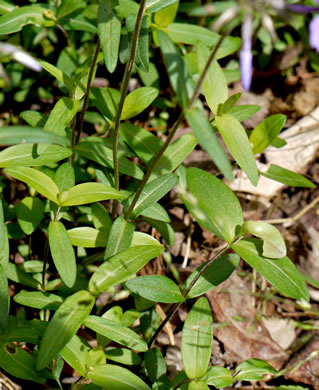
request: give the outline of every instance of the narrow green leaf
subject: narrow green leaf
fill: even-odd
[[[128,349],[124,348],[114,348],[110,349],[107,349],[105,352],[106,359],[117,362],[121,364],[128,365],[139,365],[143,362],[142,361],[141,357],[136,353]]]
[[[268,374],[269,375],[276,375],[277,371],[269,364],[264,360],[252,358],[242,363],[237,367],[236,372],[239,373],[235,375],[235,379],[239,380],[250,381],[259,381],[264,379],[264,375]]]
[[[52,361],[57,354],[62,350],[76,333],[91,311],[94,305],[95,299],[88,291],[79,291],[68,297],[58,309],[49,323],[44,334],[40,347],[37,362],[37,369],[39,370],[43,368]]]
[[[104,230],[99,230],[89,227],[79,227],[77,228],[69,229],[67,232],[72,245],[87,248],[105,247],[107,239],[106,234]]]
[[[76,260],[73,248],[68,234],[64,226],[61,222],[57,221],[51,221],[49,227],[48,235],[49,237],[49,242],[51,253],[55,266],[58,271],[61,278],[68,288],[72,288],[76,280]]]
[[[65,137],[59,136],[53,133],[46,132],[39,128],[34,128],[27,126],[11,126],[9,127],[4,127],[0,128],[0,143],[3,145],[11,145],[27,143],[34,144],[34,143],[41,144],[56,144],[64,146],[68,146],[71,142]]]
[[[1,264],[5,271],[6,270],[8,262],[9,262],[9,242],[8,238],[7,229],[5,225],[3,209],[3,201],[4,200],[0,199],[0,266]]]
[[[236,118],[229,114],[226,114],[220,117],[216,117],[216,123],[217,127],[223,138],[228,148],[240,167],[244,170],[253,185],[257,186],[258,182],[258,172],[255,159],[245,130],[240,123]]]
[[[238,267],[240,259],[236,254],[228,254],[221,257],[214,261],[210,267],[205,270],[196,283],[187,296],[187,298],[194,298],[201,295],[206,293],[217,286],[224,281],[229,278],[233,271]],[[203,265],[198,268],[187,278],[186,283],[186,289],[190,285],[195,276],[200,272],[203,267]]]
[[[161,352],[158,348],[151,348],[144,354],[145,362],[145,367],[147,371],[148,375],[152,382],[153,383],[160,379],[160,378],[166,374],[167,369],[165,360]]]
[[[187,171],[187,183],[190,194],[184,201],[188,209],[200,224],[220,237],[231,243],[239,232],[240,228],[243,223],[243,217],[241,207],[237,198],[234,194],[223,182],[207,172],[197,168],[189,168]]]
[[[188,386],[188,390],[209,390],[209,388],[205,382],[201,380],[200,381],[196,380],[197,381],[191,381]]]
[[[39,166],[44,165],[62,160],[71,156],[72,152],[71,150],[62,146],[57,145],[43,144],[21,144],[8,147],[1,152],[0,153],[0,167],[32,166]]]
[[[188,133],[181,136],[172,143],[165,151],[156,164],[153,170],[149,180],[153,180],[158,177],[170,172],[174,171],[185,159],[193,150],[197,144],[197,139],[192,133]]]
[[[68,16],[70,17],[76,11],[80,11],[84,9],[82,8],[85,8],[86,3],[82,0],[63,0],[57,9],[56,17],[59,20]]]
[[[211,356],[213,336],[213,324],[211,310],[208,302],[206,298],[202,297],[194,304],[185,321],[182,334],[182,345],[181,349],[182,353],[182,358],[186,374],[190,379],[194,379],[202,377],[206,373]]]
[[[21,264],[19,264],[19,268],[28,273],[38,273],[42,272],[43,268],[43,261],[37,260],[28,260],[26,261],[25,261]]]
[[[20,113],[20,118],[27,122],[32,128],[43,128],[47,119],[47,115],[44,114],[40,112],[31,110],[27,110]],[[23,127],[17,126],[17,128],[22,128],[23,130]],[[32,141],[35,142],[37,141]]]
[[[142,352],[148,349],[146,342],[136,333],[132,330],[122,325],[117,322],[100,317],[91,315],[85,320],[84,325],[98,333],[118,343],[134,350]]]
[[[277,114],[266,118],[260,123],[255,128],[250,135],[249,140],[253,148],[253,154],[261,153],[272,143],[280,132],[286,120],[286,116],[281,114]]]
[[[179,0],[176,0],[175,3],[171,4],[171,5],[166,7],[155,13],[154,18],[155,23],[159,26],[161,27],[165,27],[171,24],[174,20],[176,16],[179,4]]]
[[[302,275],[288,257],[284,257],[280,259],[272,259],[262,256],[263,247],[263,243],[261,240],[250,238],[252,239],[243,239],[236,244],[232,246],[233,250],[239,254],[241,258],[247,262],[250,266],[254,268],[279,291],[285,295],[297,299],[304,299],[309,302],[309,295],[306,284]]]
[[[92,294],[96,295],[106,290],[115,284],[119,284],[126,280],[137,272],[153,258],[159,255],[163,251],[164,247],[145,245],[129,248],[112,257],[106,262],[100,266],[92,276],[89,282],[89,290]]]
[[[38,289],[42,288],[40,282],[14,264],[9,262],[6,267],[6,270],[5,268],[7,278],[17,283],[30,287],[34,289]]]
[[[155,99],[158,95],[159,92],[158,89],[151,87],[142,87],[133,91],[128,95],[126,97],[124,103],[121,119],[124,120],[129,119],[137,115],[146,109]]]
[[[0,335],[6,329],[8,322],[8,318],[10,303],[10,299],[8,289],[8,280],[3,266],[0,263]]]
[[[148,0],[146,1],[146,5],[145,7],[147,11],[152,13],[157,12],[177,2],[177,0]]]
[[[242,121],[250,118],[251,117],[261,109],[261,107],[257,105],[240,105],[232,108],[231,113],[238,121]]]
[[[44,215],[44,206],[41,200],[37,198],[29,197],[25,197],[27,198],[22,199],[20,203],[16,207],[16,213],[19,225],[25,234],[31,234],[39,225]]]
[[[71,121],[76,114],[79,108],[80,104],[80,100],[74,100],[70,98],[66,97],[62,97],[56,104],[52,110],[47,121],[46,122],[44,127],[44,131],[51,132],[56,134],[60,136],[65,136],[66,134],[65,130],[68,125],[69,127]]]
[[[274,180],[289,186],[315,188],[315,184],[305,177],[294,172],[276,165],[272,163],[266,172],[260,172],[260,174],[272,180]]]
[[[280,258],[286,256],[287,252],[285,242],[279,230],[273,226],[263,221],[246,221],[243,225],[241,231],[243,235],[252,234],[262,239],[263,241],[263,251],[262,255],[266,257],[273,258]]]
[[[50,293],[38,291],[31,291],[33,292],[23,290],[14,296],[14,301],[19,304],[30,307],[40,309],[46,309],[55,310],[62,304],[63,300],[60,296]]]
[[[171,190],[178,180],[178,176],[172,173],[168,173],[163,176],[160,176],[149,182],[145,187],[134,208],[133,212],[131,216],[134,219],[138,217],[143,211],[159,200]],[[129,205],[132,200],[134,195],[134,193],[129,201]]]
[[[54,182],[50,177],[43,173],[35,169],[26,167],[17,167],[13,168],[8,168],[4,171],[9,175],[13,176],[13,177],[26,183],[37,191],[44,196],[58,205],[57,197],[59,192],[58,188]]]
[[[120,41],[121,33],[121,20],[115,12],[115,8],[118,4],[118,0],[102,0],[99,5],[98,12],[98,33],[100,40],[105,62],[106,67],[110,73],[113,73],[116,67],[118,59]]]
[[[42,60],[38,60],[40,64],[44,69],[58,80],[62,82],[63,84],[67,86],[69,90],[73,92],[74,88],[73,83],[70,77],[65,73],[53,65],[47,62]]]
[[[126,197],[123,194],[113,188],[101,183],[84,183],[77,185],[69,190],[65,191],[61,194],[60,205],[64,207],[67,206],[83,205],[84,204],[91,203],[103,200],[114,199],[122,199]]]
[[[135,231],[133,235],[133,238],[131,243],[131,247],[136,246],[146,245],[157,246],[162,247],[160,243],[155,238],[148,234],[140,232]]]
[[[103,314],[102,317],[103,318],[110,320],[119,324],[123,323],[122,322],[123,315],[123,311],[121,307],[119,306],[113,306]],[[96,336],[97,342],[98,342],[98,346],[103,348],[104,349],[112,340],[98,333]]]
[[[140,35],[139,37],[137,50],[136,57],[136,63],[137,65],[142,71],[147,72],[149,71],[149,15],[147,14],[143,16],[141,24]]]
[[[218,139],[212,127],[206,118],[203,111],[199,108],[195,108],[186,112],[186,117],[196,136],[198,140],[201,145],[211,157],[213,161],[228,181],[232,182],[233,180],[232,167],[223,148]]]
[[[232,95],[222,104],[222,109],[221,114],[226,114],[230,112],[233,108],[233,107],[237,102],[240,98],[241,97],[241,93],[237,93]]]
[[[95,99],[94,100],[96,106],[101,113],[104,117],[110,124],[114,121],[116,114],[117,109],[120,99],[120,93],[118,90],[111,88],[92,88],[92,92]]]
[[[83,376],[84,376],[89,367],[90,361],[89,354],[86,346],[81,340],[78,336],[74,335],[70,340],[60,352],[60,354],[62,357],[69,365]]]
[[[114,222],[111,228],[105,251],[104,258],[105,260],[130,247],[134,232],[135,227],[133,223],[126,221],[123,216],[119,216]]]
[[[151,218],[148,218],[144,217],[143,219],[158,231],[165,240],[168,246],[173,246],[176,240],[175,232],[171,225],[165,222],[159,220],[155,220]]]
[[[93,223],[96,229],[100,230],[104,230],[106,237],[108,237],[112,224],[112,220],[110,215],[105,207],[100,203],[96,202],[91,205]]]
[[[212,366],[210,367],[209,367],[206,373],[201,379],[206,383],[209,385],[214,386],[217,388],[225,388],[233,384],[234,380],[233,379],[232,374],[228,369],[223,367]]]
[[[216,59],[211,65],[206,76],[202,85],[205,97],[210,108],[212,112],[216,115],[217,111],[218,105],[224,103],[228,96],[228,89],[226,80],[223,72]],[[199,72],[202,73],[208,60],[210,55],[210,51],[205,44],[199,43],[197,47],[197,59]]]
[[[155,203],[145,209],[141,214],[143,216],[151,218],[157,220],[165,222],[171,222],[171,220],[165,208],[158,203]]]
[[[91,379],[93,383],[104,388],[107,388],[117,390],[151,390],[149,386],[137,376],[128,370],[122,367],[117,365],[107,364],[99,365],[92,368],[86,375],[86,379]]]
[[[68,190],[75,185],[75,178],[74,169],[71,163],[67,162],[63,164],[57,169],[57,170],[55,174],[55,181],[58,187],[60,192],[67,190]]]

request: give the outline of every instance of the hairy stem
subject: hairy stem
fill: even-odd
[[[127,220],[129,219],[140,196],[155,166],[169,145],[179,127],[182,123],[185,117],[186,111],[190,109],[194,104],[198,98],[200,94],[201,88],[204,80],[207,75],[210,66],[214,60],[218,49],[227,35],[223,34],[220,38],[217,44],[211,54],[207,62],[198,82],[191,98],[186,108],[182,110],[179,116],[176,121],[172,127],[166,140],[162,147],[156,155],[152,161],[145,174],[141,182],[133,200],[124,218]]]

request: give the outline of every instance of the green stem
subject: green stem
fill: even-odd
[[[218,49],[227,35],[223,34],[220,38],[217,44],[211,54],[207,62],[198,82],[191,98],[186,108],[183,109],[180,114],[176,121],[172,127],[166,140],[162,147],[152,161],[145,174],[141,182],[133,200],[124,218],[127,220],[129,219],[140,196],[155,166],[169,145],[179,127],[182,123],[185,117],[186,111],[192,108],[192,107],[198,98],[200,94],[201,88],[210,66],[214,60]]]
[[[46,271],[46,267],[48,259],[49,249],[49,244],[48,237],[47,237],[45,242],[44,253],[43,265],[42,274],[42,286],[41,286],[43,291],[45,291],[46,285],[45,275]]]
[[[129,60],[126,66],[122,84],[121,87],[121,96],[116,115],[114,127],[113,144],[113,153],[114,173],[115,181],[114,185],[115,189],[119,190],[119,176],[118,153],[118,148],[119,130],[124,103],[128,90],[129,82],[135,61],[137,51],[138,41],[142,20],[144,13],[146,0],[141,0],[139,10],[137,16],[134,33],[133,35],[131,51]],[[114,202],[114,206],[113,209],[115,209],[117,202]]]

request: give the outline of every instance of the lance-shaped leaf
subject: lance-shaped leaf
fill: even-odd
[[[272,375],[276,375],[277,371],[269,364],[264,360],[252,358],[242,363],[237,367],[235,375],[235,379],[239,380],[248,381],[259,381],[264,379],[264,375],[268,374]]]
[[[206,298],[202,296],[194,305],[188,315],[184,324],[182,335],[182,345],[181,349],[182,353],[182,358],[186,374],[191,379],[196,379],[201,377],[206,373],[211,356],[212,349],[213,331],[212,323],[213,325],[211,310],[209,304]]]
[[[280,132],[286,120],[286,116],[281,114],[277,114],[268,117],[258,124],[255,128],[250,135],[249,140],[252,145],[254,154],[261,153],[272,143]]]
[[[44,196],[58,205],[58,196],[59,190],[56,184],[50,177],[43,173],[35,169],[27,167],[16,167],[14,168],[7,168],[5,171],[7,174],[13,176],[15,178],[24,182],[35,189],[37,191]]]
[[[76,228],[70,229],[67,232],[72,245],[87,248],[105,247],[106,245],[107,238],[106,234],[104,230],[99,230],[89,227],[80,227]]]
[[[259,239],[242,239],[236,244],[232,246],[232,249],[239,254],[241,258],[247,262],[250,266],[254,268],[280,292],[289,297],[296,299],[304,299],[309,302],[309,295],[303,275],[298,271],[296,267],[288,257],[284,257],[279,259],[272,259],[262,256],[263,248],[263,242]]]
[[[137,65],[142,71],[147,72],[149,71],[149,14],[145,14],[142,19],[140,32],[136,56],[136,63]]]
[[[141,357],[136,353],[135,352],[125,348],[113,348],[105,351],[105,355],[107,360],[109,360],[117,362],[121,364],[128,365],[139,365],[143,362],[142,361]]]
[[[215,118],[217,127],[225,142],[229,150],[237,162],[240,167],[244,170],[252,184],[256,186],[258,183],[258,172],[255,159],[245,130],[237,119],[233,116],[229,114],[226,114]]]
[[[93,223],[96,229],[100,230],[104,230],[107,237],[108,237],[112,224],[112,222],[111,217],[106,208],[100,203],[94,202],[91,207],[92,213],[92,217]]]
[[[140,232],[135,231],[133,237],[131,244],[131,247],[135,246],[144,245],[148,245],[155,246],[157,245],[161,247],[161,245],[158,240],[155,239],[155,238],[148,234]]]
[[[242,121],[251,117],[257,112],[261,109],[261,107],[257,105],[239,105],[232,108],[231,113],[237,120]]]
[[[126,249],[130,247],[134,232],[135,226],[134,224],[129,222],[125,220],[123,216],[119,216],[114,222],[111,229],[107,243],[105,252],[104,259],[107,259]]]
[[[232,374],[227,368],[215,366],[210,366],[212,367],[209,367],[206,373],[201,379],[206,383],[217,388],[225,388],[233,384],[234,380],[233,379]]]
[[[84,325],[93,330],[99,334],[112,340],[118,343],[134,350],[143,352],[148,349],[146,342],[136,333],[132,330],[126,327],[115,321],[100,317],[91,315],[85,320]]]
[[[141,215],[147,217],[157,220],[165,222],[171,222],[171,220],[165,208],[158,203],[154,203],[154,204],[150,206],[141,213]]]
[[[83,0],[63,0],[57,9],[56,17],[59,20],[66,17],[66,16],[70,16],[76,12],[76,11],[80,11],[84,9],[86,4]]]
[[[0,130],[0,143],[3,145],[14,145],[20,143],[56,144],[64,146],[68,146],[71,142],[65,137],[60,136],[53,133],[46,132],[39,128],[34,128],[27,126],[11,126],[9,127],[2,127]]]
[[[216,166],[220,169],[221,173],[225,176],[227,180],[231,181],[233,180],[232,167],[223,148],[218,139],[212,127],[206,118],[203,111],[198,108],[194,108],[186,112],[186,117],[196,136],[198,140],[201,145],[211,157]]]
[[[159,90],[155,88],[151,87],[142,87],[135,90],[126,96],[124,103],[121,119],[124,120],[131,118],[137,115],[146,109],[154,100],[158,96]]]
[[[138,295],[149,300],[156,302],[170,303],[183,302],[184,298],[181,293],[177,285],[170,279],[164,276],[158,275],[148,275],[146,276],[141,276],[130,280],[126,282],[126,286],[129,290]]]
[[[89,290],[92,294],[96,295],[104,291],[114,285],[121,283],[129,278],[137,272],[153,258],[159,255],[164,249],[164,247],[147,245],[140,246],[137,246],[127,249],[112,257],[98,268],[92,276],[89,283]]]
[[[72,155],[72,151],[69,149],[62,146],[57,145],[43,144],[21,144],[17,145],[11,146],[0,152],[0,167],[32,166],[38,166],[45,165],[50,163],[59,161],[67,158]]]
[[[147,217],[143,218],[143,219],[158,231],[165,240],[168,246],[174,245],[174,244],[176,240],[175,232],[171,225],[168,223],[159,220],[155,220],[151,218],[145,218]]]
[[[188,294],[186,298],[194,298],[205,293],[214,288],[221,283],[226,280],[239,265],[240,258],[235,254],[226,254],[228,255],[222,256],[213,262],[202,274],[194,286]],[[190,285],[193,280],[203,267],[203,265],[198,268],[187,278],[186,283],[186,289]]]
[[[191,381],[188,386],[188,390],[209,390],[209,388],[205,382],[201,380],[200,381],[196,380],[197,381]]]
[[[10,303],[10,299],[8,291],[8,280],[3,266],[0,263],[0,335],[4,331],[7,326],[8,320],[9,309]]]
[[[145,362],[145,367],[147,371],[148,375],[152,382],[153,383],[161,379],[166,373],[167,369],[165,360],[161,352],[158,348],[151,348],[144,354]]]
[[[260,174],[270,179],[280,182],[289,186],[301,187],[316,188],[315,184],[305,177],[294,172],[276,165],[272,163],[266,172],[260,172]]]
[[[174,171],[185,159],[193,150],[197,144],[197,140],[195,136],[191,132],[183,135],[174,141],[165,151],[156,164],[154,168],[150,177],[150,180],[152,180],[167,173]]]
[[[10,262],[9,262],[6,267],[5,269],[7,278],[17,283],[30,287],[34,289],[40,289],[41,287],[41,283],[29,274],[21,269],[16,265]]]
[[[60,296],[50,293],[39,291],[27,291],[23,290],[14,296],[14,301],[22,305],[34,308],[41,309],[46,309],[55,310],[62,304],[63,300]]]
[[[37,369],[39,370],[43,368],[53,360],[56,355],[60,352],[76,333],[91,311],[95,301],[94,297],[87,291],[79,291],[68,297],[58,309],[49,323],[44,334],[40,347],[37,362]]]
[[[58,271],[61,278],[66,285],[66,286],[71,288],[74,284],[76,279],[76,260],[74,251],[68,234],[64,226],[61,222],[57,221],[51,221],[49,227],[48,236],[51,253],[55,266]]]
[[[0,201],[0,263],[5,270],[9,261],[9,245],[8,238],[7,229],[5,225],[3,209],[3,202],[1,198]]]
[[[38,62],[40,63],[40,64],[44,69],[58,80],[60,81],[69,88],[69,90],[73,92],[74,88],[73,83],[70,77],[65,73],[53,65],[45,61],[42,60]]]
[[[211,65],[205,78],[203,84],[203,89],[205,97],[210,108],[212,112],[216,115],[217,111],[218,105],[224,103],[228,96],[228,89],[226,80],[223,72],[216,59]],[[197,59],[199,72],[202,73],[204,69],[208,59],[210,55],[210,52],[206,45],[200,42],[197,47]]]
[[[126,197],[119,191],[113,188],[102,183],[83,183],[73,187],[69,190],[62,193],[60,200],[60,206],[71,206],[80,205],[111,199],[122,199]]]
[[[155,23],[159,26],[161,27],[165,27],[172,23],[175,19],[179,4],[179,0],[176,1],[176,2],[167,7],[166,7],[159,11],[155,13],[154,18]]]
[[[106,67],[110,73],[113,73],[116,67],[118,59],[119,48],[121,33],[121,20],[116,13],[116,8],[115,8],[118,4],[118,0],[102,0],[99,5],[98,12],[98,33],[100,40],[105,62]]]
[[[26,111],[21,112],[19,116],[33,128],[37,128],[38,126],[39,130],[44,127],[45,124],[48,117],[44,114],[37,111],[30,110],[26,110]],[[23,130],[23,127],[17,126],[17,128],[22,128]],[[34,141],[32,142],[36,142],[38,141]],[[16,144],[16,141],[15,143],[12,144]]]
[[[133,219],[137,218],[143,211],[152,205],[166,195],[173,187],[177,183],[178,179],[178,175],[171,173],[161,176],[160,176],[148,183],[145,187],[134,208],[132,215]],[[135,195],[134,194],[129,201],[129,205]]]
[[[287,252],[285,242],[279,230],[273,226],[263,221],[246,221],[243,225],[241,231],[243,235],[252,234],[262,239],[263,241],[263,251],[262,255],[266,257],[273,258],[280,258],[286,256]]]
[[[146,3],[145,7],[148,12],[152,13],[157,12],[164,8],[169,6],[177,2],[177,0],[147,0]]]
[[[232,191],[220,180],[207,172],[197,168],[189,168],[187,171],[187,183],[190,194],[184,201],[187,207],[192,214],[201,225],[227,241],[229,243],[233,241],[238,233],[240,228],[243,223],[243,216],[239,201]]]
[[[16,208],[16,213],[19,224],[24,233],[29,234],[33,233],[33,232],[39,225],[44,215],[44,206],[40,199],[32,197],[23,198]]]
[[[92,92],[95,99],[94,100],[96,106],[101,113],[108,122],[112,123],[116,115],[117,108],[120,100],[120,93],[118,90],[111,88],[92,88]]]
[[[90,363],[90,359],[87,347],[76,334],[70,340],[60,352],[60,354],[63,358],[69,365],[83,376],[84,376],[88,368]]]
[[[75,185],[75,176],[74,169],[71,163],[67,162],[63,164],[56,170],[55,178],[54,178],[60,192],[67,190],[68,190]]]
[[[104,388],[120,390],[152,390],[144,381],[127,369],[117,365],[107,364],[102,365],[98,365],[94,367],[87,373],[85,377],[92,380],[93,383]]]

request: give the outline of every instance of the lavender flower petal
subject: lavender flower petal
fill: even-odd
[[[310,22],[309,27],[309,31],[310,37],[309,35],[310,46],[315,49],[319,52],[319,16],[317,16]]]
[[[252,67],[253,61],[253,55],[251,50],[249,49],[244,49],[240,51],[240,66],[242,83],[244,90],[247,91],[249,90],[251,85],[252,75],[253,65]]]
[[[317,12],[319,11],[319,7],[308,6],[304,5],[296,4],[286,4],[286,9],[293,12],[298,13],[304,13]]]

